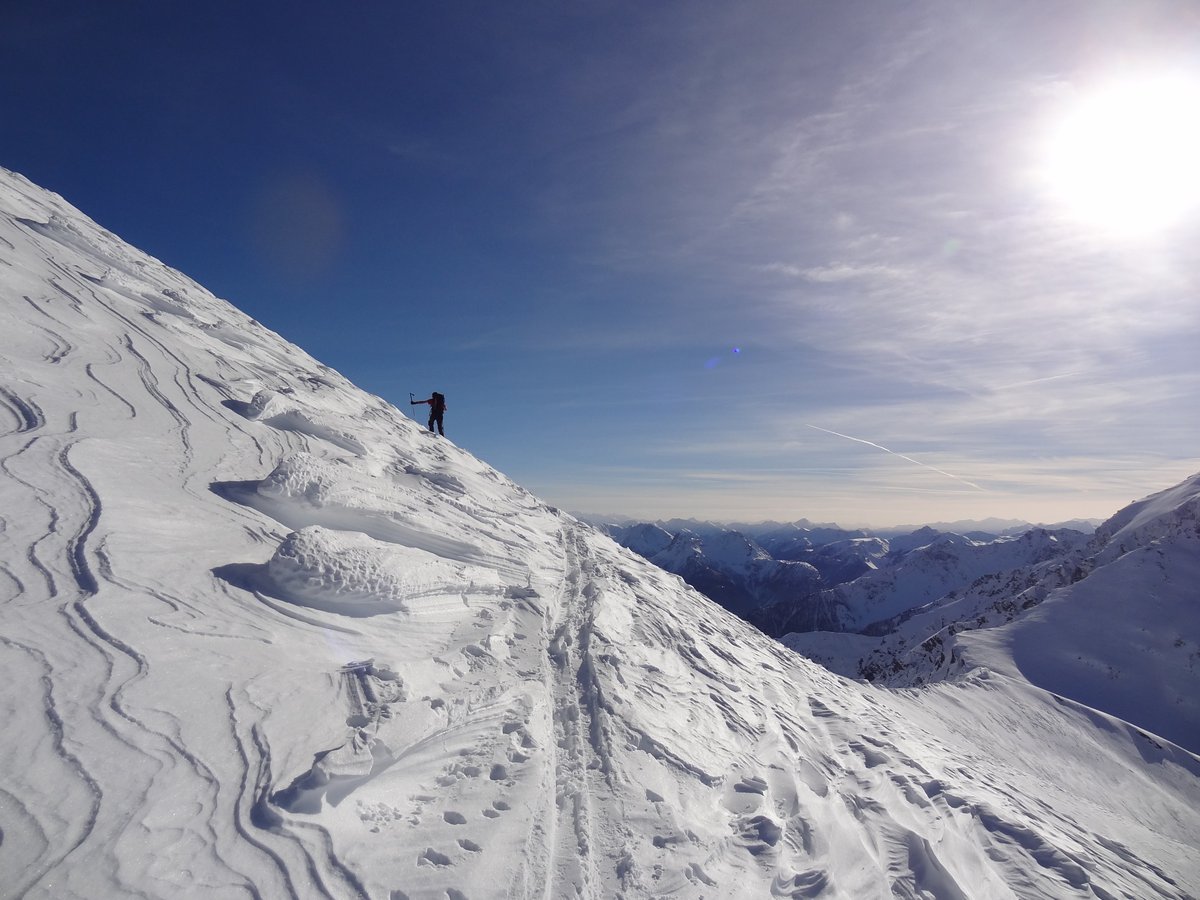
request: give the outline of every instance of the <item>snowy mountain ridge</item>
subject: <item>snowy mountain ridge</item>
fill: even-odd
[[[658,568],[542,502],[450,441],[439,438],[163,264],[123,243],[58,197],[0,169],[0,607],[0,693],[5,725],[0,731],[0,895],[25,898],[225,896],[476,900],[493,897],[1186,897],[1200,895],[1200,760],[1167,741],[1033,686],[995,644],[990,667],[919,691],[891,691],[838,677],[770,640]]]
[[[1133,548],[1143,548],[1157,542],[1200,538],[1200,473],[1178,485],[1129,505],[1097,528],[1094,545],[1101,548],[1095,555],[1097,563],[1102,565],[1113,561]]]
[[[1074,543],[1031,564],[988,575],[921,606],[907,609],[866,635],[792,634],[783,638],[786,644],[838,672],[895,686],[911,686],[961,674],[977,664],[1014,671],[1049,689],[1118,715],[1198,752],[1200,748],[1200,709],[1193,690],[1200,677],[1200,612],[1194,575],[1200,570],[1200,478],[1199,474],[1177,486],[1130,505],[1102,524],[1086,544]],[[1153,673],[1154,692],[1138,683]]]
[[[845,611],[841,630],[858,631],[938,599],[950,591],[989,575],[1009,572],[1059,558],[1086,544],[1088,537],[1080,532],[1065,530],[1056,533],[1035,529],[1015,537],[983,542],[952,534],[937,534],[930,542],[904,552],[896,564],[870,571],[851,582],[830,589],[829,601]]]

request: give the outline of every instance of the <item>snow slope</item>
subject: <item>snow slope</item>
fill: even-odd
[[[792,634],[784,637],[785,644],[838,672],[895,686],[923,684],[981,666],[1028,680],[1052,692],[1114,715],[1200,753],[1200,474],[1175,487],[1130,505],[1103,524],[1085,547],[1068,544],[1063,555],[988,576],[895,619],[879,636],[840,634]]]
[[[1043,603],[1005,627],[965,633],[959,636],[965,665],[977,664],[1014,673],[1046,689],[1124,718],[1200,754],[1200,478],[1200,474],[1181,484],[1127,507],[1097,529],[1094,553],[1082,563],[1084,578],[1053,591]]]
[[[309,897],[462,900],[495,897],[1186,897],[1200,894],[1200,760],[1173,745],[1030,685],[1018,672],[983,671],[920,691],[893,692],[843,679],[784,649],[649,563],[545,504],[448,440],[439,439],[174,271],[121,242],[54,195],[0,169],[0,711],[0,895],[7,897]]]

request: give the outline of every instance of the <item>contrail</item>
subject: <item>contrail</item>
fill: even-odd
[[[966,479],[922,462],[873,442],[834,431],[811,424],[805,423],[807,427],[852,441],[874,447],[885,452],[963,483],[977,490],[986,492],[986,489]]]
[[[1055,375],[1002,385],[992,386],[992,390],[1005,390],[1073,377],[1082,373],[1076,372],[1068,372]]]

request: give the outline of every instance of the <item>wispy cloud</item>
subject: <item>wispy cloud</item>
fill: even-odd
[[[720,92],[706,98],[710,127],[697,129],[680,76],[659,97],[663,126],[638,146],[660,174],[624,196],[633,214],[610,221],[631,258],[651,259],[683,289],[660,294],[662,316],[641,318],[650,345],[749,334],[765,361],[753,378],[705,386],[714,407],[662,412],[665,427],[638,442],[638,456],[657,465],[639,486],[665,505],[690,492],[696,506],[773,508],[892,510],[896,519],[920,520],[923,499],[941,497],[964,514],[971,508],[1023,516],[1106,515],[1137,492],[1133,485],[1186,474],[1200,434],[1195,418],[1183,413],[1200,387],[1193,349],[1200,336],[1195,264],[1177,239],[1159,246],[1117,246],[1056,216],[1030,176],[1039,132],[1062,98],[1045,86],[1061,79],[1071,26],[1060,20],[1016,48],[993,19],[948,3],[937,16],[888,20],[851,52],[831,52],[839,39],[850,39],[842,20],[824,36],[831,48],[819,86],[784,72],[777,80],[748,63],[727,67]]]
[[[820,284],[863,280],[870,279],[907,277],[909,273],[898,267],[876,263],[860,264],[838,261],[823,265],[806,267],[785,263],[770,263],[761,267],[762,271]]]

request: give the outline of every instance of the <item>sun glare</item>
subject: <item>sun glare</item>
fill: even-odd
[[[1093,226],[1125,235],[1144,235],[1166,229],[1200,207],[1200,81],[1174,76],[1120,81],[1080,99],[1054,131],[1047,150],[1044,174],[1050,191],[1072,216]]]

